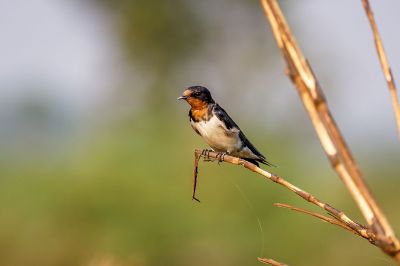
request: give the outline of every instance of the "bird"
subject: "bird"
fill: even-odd
[[[191,86],[184,90],[182,96],[178,97],[178,100],[184,100],[192,107],[189,111],[189,117],[190,123],[194,131],[203,138],[214,151],[224,155],[226,154],[243,159],[259,167],[259,162],[268,166],[275,166],[267,161],[265,156],[258,151],[255,147],[248,139],[240,128],[222,107],[214,101],[209,90],[205,87],[201,86]]]

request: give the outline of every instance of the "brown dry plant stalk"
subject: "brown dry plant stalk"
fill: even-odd
[[[356,163],[352,154],[334,120],[322,91],[316,78],[308,62],[303,55],[294,38],[276,0],[261,0],[262,5],[266,16],[270,24],[276,40],[279,47],[287,64],[288,70],[288,74],[299,93],[301,99],[310,117],[317,134],[331,164],[350,192],[367,222],[371,231],[380,239],[378,246],[386,253],[394,258],[400,263],[400,245],[386,217],[382,212],[368,188]]]
[[[370,5],[368,0],[362,0],[363,6],[365,10],[367,16],[373,33],[375,45],[379,60],[388,86],[390,95],[392,100],[392,104],[394,109],[397,126],[399,136],[400,138],[400,108],[398,99],[397,90],[392,73],[383,45],[373,13]]]
[[[204,161],[212,161],[216,160],[242,166],[251,171],[259,174],[293,192],[305,200],[317,206],[327,212],[332,218],[313,212],[302,209],[285,204],[279,203],[275,204],[275,206],[287,208],[309,215],[338,226],[368,240],[372,244],[381,248],[385,245],[385,251],[389,254],[395,254],[397,251],[394,245],[389,246],[386,242],[387,238],[382,238],[382,236],[373,232],[370,227],[362,225],[359,223],[352,220],[343,212],[329,204],[323,202],[311,194],[287,181],[283,178],[258,167],[255,165],[247,161],[240,158],[227,155],[208,150],[200,150],[196,149],[194,153],[195,161],[194,166],[193,189],[192,200],[200,201],[196,198],[196,187],[198,171],[198,163],[202,156],[204,157]],[[271,259],[259,258],[259,261],[267,264],[276,265],[287,265]]]
[[[352,220],[343,212],[329,204],[323,202],[308,192],[294,185],[278,175],[271,173],[247,161],[240,158],[227,155],[222,155],[216,152],[208,150],[200,150],[196,149],[194,153],[195,161],[194,182],[197,181],[198,167],[198,163],[201,157],[204,157],[205,161],[210,161],[217,160],[220,162],[225,162],[237,165],[241,165],[251,171],[261,175],[293,192],[300,197],[309,202],[317,206],[325,211],[334,218],[338,222],[331,222],[335,224],[352,232],[357,235],[366,239],[371,243],[379,246],[379,244],[382,240],[370,228]],[[326,221],[330,218],[318,214],[312,215]],[[196,191],[194,188],[192,196],[193,199],[198,200],[195,196]],[[312,212],[307,211],[303,211],[303,213],[312,214]],[[278,205],[281,207],[290,205]],[[196,187],[195,182],[192,187]]]
[[[312,216],[326,222],[339,226],[353,233],[358,234],[355,231],[344,223],[339,220],[338,220],[335,218],[328,217],[320,214],[296,207],[287,204],[279,203],[275,203],[274,205],[277,207],[285,208],[302,213]]]

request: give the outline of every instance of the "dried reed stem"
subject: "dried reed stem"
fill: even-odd
[[[355,231],[351,228],[346,225],[346,224],[335,218],[327,217],[318,213],[313,212],[303,209],[299,208],[286,204],[278,203],[273,204],[278,207],[285,208],[309,215],[317,218],[324,221],[341,227],[355,234],[359,235],[357,231]]]
[[[399,137],[400,135],[400,109],[396,87],[392,73],[383,45],[373,13],[370,5],[368,0],[362,0],[363,6],[365,10],[367,16],[373,33],[375,45],[379,60],[387,83],[392,101],[392,104],[394,109],[397,126]]]
[[[263,258],[258,258],[258,261],[262,262],[262,263],[271,265],[276,266],[286,266],[288,265],[274,260],[273,259]]]
[[[198,164],[200,157],[200,155],[197,155],[196,151],[194,155],[195,157],[194,161],[194,165],[193,182],[192,199],[197,201],[200,202],[200,200],[196,198],[195,194],[196,194],[197,181],[198,171]]]
[[[202,156],[208,161],[215,159],[222,162],[222,161],[237,165],[241,165],[250,170],[261,175],[293,192],[305,200],[313,204],[326,211],[341,223],[348,227],[356,234],[366,239],[371,243],[380,247],[382,242],[387,239],[382,239],[368,228],[352,220],[343,212],[328,204],[321,201],[309,193],[292,184],[281,177],[260,168],[249,162],[239,158],[227,155],[223,156],[219,153],[206,150],[199,150],[195,149],[195,160],[199,160]],[[391,246],[390,252],[395,252],[394,246]],[[198,174],[196,170],[194,174]],[[389,244],[387,248],[389,249]]]
[[[394,257],[400,250],[400,245],[391,227],[382,211],[381,211],[363,179],[360,171],[346,143],[329,110],[326,100],[315,76],[309,64],[301,52],[279,7],[276,0],[261,0],[262,5],[266,16],[269,21],[277,43],[287,63],[289,76],[294,84],[306,109],[307,110],[322,146],[332,166],[344,183],[353,197],[371,229],[377,234],[382,241],[379,247],[388,254]]]

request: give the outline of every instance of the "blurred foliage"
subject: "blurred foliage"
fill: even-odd
[[[174,68],[191,54],[196,53],[197,49],[202,45],[204,38],[204,33],[202,19],[195,10],[195,5],[186,0],[167,0],[163,1],[155,0],[121,0],[117,1],[107,0],[97,0],[112,11],[117,20],[117,26],[119,30],[125,50],[130,58],[138,65],[150,67],[151,70],[157,70],[160,72],[164,72]]]
[[[168,0],[164,1],[152,0],[136,0],[132,1],[126,0],[115,1],[109,0],[94,0],[94,2],[102,4],[111,14],[115,19],[115,24],[119,33],[125,54],[132,64],[139,68],[145,76],[149,76],[150,83],[146,89],[147,93],[147,102],[148,110],[154,113],[164,113],[169,110],[165,108],[164,99],[168,98],[168,85],[171,74],[179,65],[185,62],[202,47],[205,32],[203,20],[195,10],[195,5],[186,0]]]
[[[366,241],[333,226],[303,215],[272,207],[273,202],[282,202],[317,210],[286,190],[246,170],[232,165],[200,162],[198,191],[201,203],[191,201],[192,162],[191,151],[194,139],[200,148],[203,142],[191,134],[191,130],[182,117],[178,126],[170,127],[168,122],[153,123],[149,120],[139,120],[134,124],[107,130],[83,144],[78,141],[74,144],[69,155],[57,163],[50,164],[41,158],[33,158],[23,169],[11,164],[1,166],[2,178],[0,182],[0,265],[172,265],[259,265],[256,256],[272,257],[296,265],[380,265],[387,261],[384,255]],[[326,164],[324,174],[320,175],[316,169],[304,169],[296,163],[295,151],[300,148],[284,136],[271,136],[277,141],[273,146],[258,145],[261,150],[285,159],[279,162],[280,167],[274,170],[323,199],[348,212],[353,217],[358,213],[347,192]],[[371,184],[393,221],[400,220],[395,199],[397,179],[389,189],[376,179]],[[378,172],[382,176],[391,175],[389,167]],[[310,179],[304,178],[314,172]]]

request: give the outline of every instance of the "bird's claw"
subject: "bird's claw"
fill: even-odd
[[[220,163],[224,161],[224,158],[226,154],[226,152],[221,152],[223,153],[218,153],[217,156],[216,156],[218,160],[218,164],[220,165]]]
[[[212,150],[204,149],[203,149],[201,153],[200,157],[203,157],[203,161],[207,162],[214,161],[210,158],[209,154],[211,151]],[[219,164],[224,161],[224,158],[227,153],[225,152],[221,152],[216,155],[216,159],[218,160],[218,164]]]
[[[210,150],[206,149],[203,149],[201,155],[204,159],[202,160],[206,162],[212,161],[211,160],[209,156]]]

